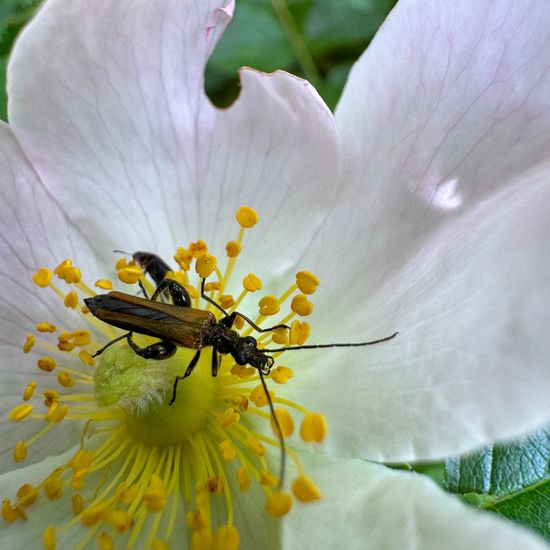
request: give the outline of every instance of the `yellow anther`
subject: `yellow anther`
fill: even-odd
[[[81,278],[81,274],[79,269],[72,265],[72,261],[69,259],[62,261],[55,269],[54,272],[60,279],[65,281],[70,284],[79,282]]]
[[[279,328],[274,330],[271,336],[273,342],[280,345],[286,345],[288,342],[288,329],[283,328]]]
[[[260,476],[260,480],[259,481],[261,485],[274,488],[278,485],[279,481],[278,477],[274,475],[270,472],[267,470],[263,470],[259,472]]]
[[[63,340],[59,339],[58,342],[57,348],[61,351],[69,352],[71,351],[76,347],[74,342],[70,340]]]
[[[214,539],[214,548],[217,550],[237,550],[239,546],[240,541],[240,537],[238,531],[234,526],[230,525],[225,525],[218,528],[215,534]]]
[[[86,315],[90,313],[90,311],[88,307],[86,306],[81,306],[81,308],[80,308],[83,315]]]
[[[181,271],[170,271],[165,275],[165,279],[168,279],[173,280],[177,282],[181,285],[185,287],[188,286],[188,278],[185,272]]]
[[[94,452],[90,451],[79,450],[72,458],[69,463],[74,472],[84,469],[88,469],[92,464],[94,456]]]
[[[35,343],[35,336],[31,334],[27,335],[26,340],[23,346],[23,351],[24,353],[28,353],[33,347]]]
[[[73,337],[75,345],[80,347],[88,345],[91,343],[91,338],[90,333],[88,330],[84,330],[80,329],[82,330],[78,330],[73,333]]]
[[[218,420],[222,427],[227,428],[234,424],[239,422],[240,416],[233,408],[229,408],[217,415]]]
[[[266,452],[265,448],[253,435],[249,434],[247,437],[247,445],[248,447],[255,455],[260,456],[264,456]]]
[[[205,291],[208,292],[213,291],[217,291],[221,289],[221,285],[219,282],[215,281],[213,282],[209,282],[205,284]]]
[[[124,257],[122,257],[118,259],[115,265],[115,269],[118,271],[119,271],[128,265],[127,259]]]
[[[14,407],[9,414],[8,418],[12,421],[20,421],[24,419],[31,414],[33,410],[33,406],[30,404],[21,404]]]
[[[292,417],[286,409],[280,408],[275,409],[275,415],[279,423],[282,433],[283,437],[289,437],[293,433],[294,429],[294,421]],[[271,425],[274,433],[278,436],[278,431],[275,423],[272,417],[271,421]]]
[[[84,500],[81,494],[77,493],[74,493],[71,497],[72,510],[74,515],[74,516],[78,516],[83,511],[84,507]]]
[[[242,248],[240,243],[236,241],[229,241],[226,245],[225,249],[228,257],[231,258],[237,257],[241,251]]]
[[[210,493],[215,494],[222,494],[225,486],[224,480],[223,476],[217,474],[213,474],[207,481],[205,485],[205,489]]]
[[[115,497],[117,501],[123,503],[121,504],[130,505],[134,501],[138,494],[139,490],[136,485],[129,485],[125,482],[121,482],[118,486],[115,491]]]
[[[38,493],[35,487],[28,483],[25,483],[18,489],[16,494],[18,498],[18,505],[23,507],[27,507],[34,503],[38,497]]]
[[[207,522],[204,514],[200,509],[195,511],[191,511],[187,512],[186,519],[189,529],[195,531],[203,529],[207,526]]]
[[[35,390],[37,386],[37,382],[35,381],[31,381],[26,387],[23,393],[23,400],[26,401],[30,400],[33,395]]]
[[[10,500],[6,498],[2,503],[2,516],[5,521],[9,523],[15,522],[19,517],[18,513],[15,509],[11,504]]]
[[[224,440],[219,443],[218,447],[221,454],[224,460],[229,461],[236,457],[236,450],[232,443],[228,440]]]
[[[64,387],[72,387],[75,385],[75,381],[68,372],[63,371],[58,373],[57,379],[60,385]]]
[[[262,407],[267,405],[269,401],[267,396],[262,385],[258,385],[251,391],[250,396],[250,400],[258,407]],[[275,393],[272,391],[268,391],[272,401],[275,399]]]
[[[132,517],[130,515],[126,510],[122,509],[118,509],[113,511],[109,519],[110,522],[117,533],[121,534],[127,531],[132,527],[133,523]]]
[[[56,331],[57,330],[56,326],[50,323],[46,322],[44,322],[36,324],[36,329],[38,332],[47,333],[52,333]]]
[[[268,513],[274,516],[279,517],[284,515],[288,513],[292,506],[292,499],[290,495],[286,493],[282,492],[273,492],[269,497],[267,501],[266,509]]]
[[[208,248],[206,244],[203,240],[197,240],[199,241],[190,243],[190,245],[189,249],[193,257],[196,259],[205,254],[208,252]]]
[[[54,269],[54,273],[59,276],[64,273],[64,271],[72,266],[72,261],[69,259],[67,259],[58,264],[58,266]]]
[[[55,528],[53,526],[49,526],[44,530],[42,538],[43,542],[43,550],[56,550],[57,544],[57,540]]]
[[[27,456],[27,445],[22,441],[18,441],[15,446],[13,453],[13,461],[16,463],[22,462]]]
[[[92,506],[83,511],[81,517],[81,521],[83,525],[89,527],[95,525],[105,518],[108,511],[106,503],[100,503]]]
[[[305,343],[308,338],[310,334],[310,325],[306,321],[302,322],[294,320],[291,325],[289,335],[289,343],[292,345],[301,345]]]
[[[237,471],[237,479],[239,486],[241,492],[247,492],[251,484],[251,479],[247,469],[242,465]]]
[[[269,295],[264,297],[260,299],[259,304],[259,311],[261,316],[267,316],[277,314],[280,310],[280,306],[277,297]]]
[[[220,296],[219,301],[220,305],[225,309],[227,309],[231,307],[235,304],[235,301],[232,295],[224,295]]]
[[[63,491],[63,483],[61,479],[57,476],[53,475],[45,481],[44,486],[44,491],[47,497],[51,500],[55,500],[61,498]]]
[[[170,548],[168,544],[158,539],[154,539],[151,544],[152,548],[152,550],[170,550]]]
[[[272,370],[270,375],[274,382],[281,384],[285,384],[289,379],[293,377],[293,371],[289,368],[285,366],[279,366]]]
[[[90,366],[94,366],[96,363],[96,361],[89,352],[85,350],[81,350],[79,353],[79,357],[82,362]]]
[[[230,371],[232,374],[244,379],[254,376],[256,373],[256,369],[252,367],[249,367],[245,365],[240,365],[234,364]]]
[[[310,502],[314,500],[319,500],[322,496],[319,490],[310,478],[304,475],[302,475],[295,479],[292,485],[292,490],[294,495],[296,499],[302,502]]]
[[[244,288],[249,292],[255,292],[262,289],[263,285],[262,281],[258,277],[252,273],[250,273],[244,277],[242,283]]]
[[[238,394],[234,394],[231,399],[232,404],[238,409],[242,411],[246,411],[247,410],[249,405],[249,401],[245,396]]]
[[[319,284],[320,284],[320,280],[313,274],[309,272],[304,271],[296,273],[296,283],[300,291],[305,294],[313,294],[316,290]]]
[[[77,293],[73,290],[72,289],[64,298],[64,303],[65,307],[72,309],[76,308],[78,304],[78,297]]]
[[[120,281],[127,284],[135,284],[143,274],[142,269],[137,265],[126,265],[128,266],[122,268],[122,269],[118,270],[117,274]]]
[[[174,259],[178,264],[181,269],[188,272],[191,263],[193,259],[193,255],[191,251],[186,249],[182,247],[178,247],[176,254],[174,255]]]
[[[190,550],[216,550],[213,545],[213,539],[211,534],[208,529],[201,529],[203,530],[194,531],[192,535],[191,540]]]
[[[311,314],[313,310],[313,304],[307,299],[306,295],[302,294],[298,294],[292,299],[291,304],[291,309],[297,314],[301,316],[307,316]]]
[[[217,263],[216,257],[207,253],[205,253],[197,258],[195,266],[196,273],[202,278],[205,279],[215,270]]]
[[[102,530],[97,537],[97,543],[100,550],[115,550],[114,542],[112,536],[108,533]]]
[[[106,279],[100,279],[95,282],[95,286],[101,289],[106,290],[112,290],[113,286],[112,282],[110,280]]]
[[[328,429],[326,419],[321,413],[315,413],[311,412],[306,414],[301,424],[300,430],[300,434],[303,440],[307,442],[320,442],[325,439]]]
[[[55,401],[49,406],[48,411],[44,417],[45,422],[53,422],[53,419],[56,412],[59,407],[59,401]]]
[[[43,394],[45,399],[44,400],[44,405],[47,407],[51,406],[52,403],[58,401],[59,397],[58,392],[54,390],[45,390]]]
[[[166,493],[162,480],[157,474],[152,474],[149,484],[144,494],[143,499],[149,511],[159,511],[165,508],[167,500]]]
[[[244,320],[242,317],[238,316],[235,319],[233,328],[237,330],[241,330],[244,326]]]
[[[48,268],[42,267],[34,275],[33,273],[32,279],[35,284],[40,287],[46,287],[50,284],[53,274]]]
[[[244,228],[250,228],[257,224],[259,220],[258,215],[254,209],[250,207],[246,206],[242,206],[237,210],[236,215],[236,219],[239,224]]]

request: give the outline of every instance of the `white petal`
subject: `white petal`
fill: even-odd
[[[283,548],[345,548],[349,550],[393,550],[399,548],[419,548],[425,550],[479,548],[500,550],[504,548],[541,549],[549,548],[541,538],[514,524],[487,512],[479,512],[461,503],[457,497],[445,493],[426,477],[412,473],[403,473],[357,460],[309,460],[308,472],[321,486],[324,498],[320,501],[296,507],[283,521]]]
[[[285,394],[326,412],[331,429],[332,452],[389,461],[431,459],[463,453],[492,440],[511,438],[550,421],[550,372],[548,368],[550,312],[547,301],[550,294],[550,215],[550,170],[521,181],[434,233],[423,249],[375,295],[363,297],[353,289],[356,307],[345,310],[338,303],[318,315],[328,323],[319,338],[330,339],[347,332],[347,341],[381,337],[399,329],[399,335],[389,342],[370,347],[290,353],[302,354],[299,360],[304,366],[295,384],[289,383]]]
[[[66,308],[60,299],[50,289],[37,287],[32,281],[32,274],[41,266],[53,267],[62,260],[71,256],[84,271],[97,270],[94,256],[85,236],[68,220],[63,211],[44,188],[23,154],[7,125],[0,123],[0,164],[2,199],[0,203],[0,255],[2,262],[0,269],[0,350],[2,374],[0,382],[0,418],[5,419],[12,407],[21,402],[23,390],[31,380],[38,380],[42,390],[52,385],[52,374],[46,382],[47,376],[36,368],[36,360],[45,351],[36,349],[25,355],[22,350],[27,334],[36,333],[34,324],[46,321],[67,329],[83,325],[73,311]],[[21,425],[8,424],[8,428],[2,430],[1,467],[3,472],[12,462],[11,455],[15,441],[26,438],[43,427],[34,421],[28,420]],[[51,451],[65,448],[69,441],[74,441],[76,426],[65,426],[48,437],[38,441],[29,453],[29,460],[37,460]],[[63,293],[69,290],[65,283],[58,280],[57,284]]]
[[[257,208],[264,223],[248,244],[257,251],[266,272],[287,269],[300,255],[329,210],[338,181],[339,141],[331,114],[310,85],[281,71],[271,76],[247,70],[241,73],[243,89],[234,107],[220,112],[211,105],[203,90],[203,71],[208,57],[228,19],[221,0],[205,2],[164,1],[142,0],[138,3],[109,0],[98,2],[48,1],[19,39],[9,68],[10,122],[26,153],[47,186],[81,229],[92,235],[97,249],[151,249],[167,258],[173,255],[174,247],[202,237],[220,255],[227,240],[235,237],[238,229],[233,218],[236,208],[245,203]],[[298,214],[308,221],[299,242],[293,242]],[[279,260],[283,245],[287,260]]]
[[[366,257],[365,290],[369,292],[386,281],[403,262],[412,257],[434,229],[443,222],[517,180],[522,173],[550,156],[550,12],[546,1],[476,0],[425,3],[420,0],[407,0],[399,2],[365,53],[354,67],[336,112],[337,123],[341,131],[346,159],[347,212],[338,212],[332,226],[337,231],[344,216],[354,219],[344,227],[349,241],[360,228],[361,234],[354,246],[365,248],[358,253]],[[350,207],[358,210],[350,217]]]

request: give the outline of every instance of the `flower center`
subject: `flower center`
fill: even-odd
[[[319,499],[321,494],[305,473],[297,452],[284,439],[293,437],[296,418],[301,417],[300,437],[307,442],[321,442],[326,434],[325,417],[263,388],[266,380],[281,387],[293,377],[293,371],[282,364],[270,369],[282,352],[269,352],[270,340],[278,347],[302,345],[310,334],[309,323],[293,318],[310,314],[313,306],[308,298],[320,283],[310,272],[297,272],[295,283],[279,296],[265,295],[258,301],[258,315],[252,320],[237,311],[263,284],[255,274],[245,274],[237,298],[227,292],[242,248],[245,230],[258,223],[257,213],[244,206],[238,210],[239,236],[226,244],[227,264],[222,271],[202,240],[177,250],[174,258],[180,269],[174,272],[154,253],[134,252],[131,262],[122,257],[116,264],[119,280],[129,286],[126,292],[111,292],[114,283],[106,279],[96,280],[97,293],[84,283],[79,269],[66,259],[53,271],[41,267],[32,278],[36,284],[57,293],[65,307],[81,312],[86,327],[70,331],[41,320],[22,346],[25,353],[40,351],[37,368],[56,377],[57,388],[38,388],[37,381],[30,381],[23,392],[23,402],[13,408],[8,418],[16,423],[27,418],[46,423],[31,439],[17,442],[13,454],[14,462],[24,462],[30,446],[64,420],[83,422],[81,444],[71,460],[52,471],[36,488],[27,483],[18,491],[16,502],[4,498],[1,515],[7,522],[23,519],[41,491],[50,500],[56,500],[69,493],[73,519],[61,526],[48,526],[44,531],[44,548],[51,550],[80,523],[86,528],[79,549],[95,537],[100,548],[111,548],[116,537],[124,537],[126,548],[132,548],[138,540],[145,540],[143,547],[164,550],[183,522],[177,520],[183,503],[191,548],[237,549],[241,537],[234,523],[234,506],[259,506],[249,489],[254,482],[264,491],[266,513],[282,517],[292,506],[292,495],[284,491],[283,468],[274,460],[266,461],[271,453],[283,466],[288,456],[296,472],[291,491],[299,503]],[[66,294],[51,282],[54,274],[72,288]],[[36,399],[42,397],[46,412],[35,411]],[[263,322],[274,329],[256,332]],[[198,280],[193,282],[191,267],[194,263]]]

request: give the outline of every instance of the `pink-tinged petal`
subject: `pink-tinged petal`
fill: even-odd
[[[520,174],[550,157],[550,11],[545,0],[468,0],[457,2],[426,2],[419,0],[405,0],[398,3],[367,50],[354,67],[336,111],[337,123],[341,132],[347,159],[345,180],[347,197],[358,210],[348,228],[350,236],[360,227],[359,243],[365,248],[366,290],[370,291],[385,282],[405,261],[413,256],[435,228],[515,181]]]
[[[282,548],[345,548],[351,550],[391,550],[405,548],[462,550],[466,548],[509,549],[515,548],[543,550],[549,548],[543,539],[521,527],[490,513],[478,511],[460,502],[458,498],[444,492],[426,477],[411,473],[400,472],[358,460],[335,459],[331,460],[310,457],[306,460],[307,470],[321,488],[323,499],[306,505],[298,505],[283,521]]]
[[[20,37],[9,68],[10,122],[25,152],[50,191],[82,230],[93,234],[96,249],[151,249],[169,259],[175,247],[203,237],[218,255],[223,253],[225,242],[238,234],[233,212],[244,203],[257,208],[263,224],[250,241],[252,249],[258,247],[265,272],[287,269],[302,253],[329,210],[337,186],[340,161],[339,140],[332,116],[309,83],[282,72],[268,75],[248,70],[241,71],[242,93],[230,110],[215,110],[203,91],[203,67],[230,16],[230,5],[220,0],[207,2],[142,0],[137,2],[110,0],[96,2],[48,1]],[[299,243],[288,242],[295,236],[297,213],[308,218]],[[281,245],[285,246],[286,260],[280,261]]]
[[[342,289],[356,306],[344,308],[337,300],[331,308],[319,308],[318,341],[358,341],[377,338],[399,331],[396,339],[371,347],[296,352],[300,366],[300,385],[289,383],[287,393],[327,413],[331,433],[328,448],[335,453],[387,461],[428,460],[463,453],[492,440],[510,439],[550,421],[550,372],[548,368],[550,312],[547,301],[550,296],[550,215],[550,169],[524,178],[464,213],[432,234],[423,248],[373,295],[364,295],[360,284]]]

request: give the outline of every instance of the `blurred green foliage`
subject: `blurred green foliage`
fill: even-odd
[[[242,66],[250,66],[267,72],[282,69],[311,80],[330,107],[334,107],[340,94],[351,66],[364,50],[396,0],[237,0],[237,8],[233,20],[209,62],[206,72],[206,87],[208,95],[218,106],[228,106],[238,94],[239,88],[237,70]],[[22,26],[30,19],[41,2],[37,0],[0,0],[0,118],[6,120],[6,69],[9,53],[16,37]]]

